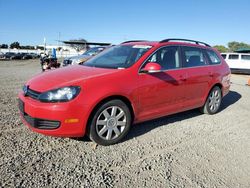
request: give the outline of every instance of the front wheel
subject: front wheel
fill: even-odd
[[[212,115],[213,114],[217,113],[218,112],[221,105],[222,97],[222,93],[220,87],[216,86],[210,91],[210,92],[208,96],[205,104],[201,109],[202,112],[208,114]]]
[[[123,139],[127,134],[130,128],[131,124],[131,114],[129,109],[125,103],[120,100],[112,100],[103,104],[95,111],[92,119],[90,124],[87,126],[89,126],[89,130],[88,132],[90,139],[98,144],[103,145],[111,145],[117,143]]]

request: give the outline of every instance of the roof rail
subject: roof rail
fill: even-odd
[[[146,42],[146,40],[129,40],[131,41],[127,41],[120,43],[123,44],[133,42]]]
[[[172,41],[183,41],[192,42],[198,45],[201,44],[202,44],[208,47],[212,47],[208,44],[203,42],[193,40],[185,39],[171,38],[167,39],[165,39],[159,42],[160,43],[162,43]]]

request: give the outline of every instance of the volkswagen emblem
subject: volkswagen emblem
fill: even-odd
[[[26,86],[23,86],[24,97],[25,96],[26,96],[28,92],[28,86],[24,85]]]

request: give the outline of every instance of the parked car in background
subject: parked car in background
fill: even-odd
[[[12,60],[13,59],[22,59],[22,55],[19,53],[10,52],[6,52],[3,57],[4,59],[8,59]]]
[[[239,73],[246,74],[250,74],[250,54],[248,53],[221,53],[221,55],[225,60],[229,66],[233,74],[234,73]]]
[[[29,55],[31,55],[33,59],[38,58],[40,58],[40,55],[35,53],[29,53]]]
[[[13,52],[5,52],[7,53],[0,52],[0,59],[33,59],[38,58],[41,56],[35,53],[21,52],[17,53]]]
[[[129,41],[110,48],[92,58],[83,64],[59,69],[35,76],[24,85],[23,90],[19,94],[19,108],[21,117],[24,123],[34,131],[47,135],[70,137],[80,137],[86,134],[92,140],[101,145],[108,145],[117,143],[127,134],[132,124],[196,108],[200,108],[201,112],[212,115],[218,112],[220,108],[222,99],[229,91],[230,85],[230,69],[225,61],[218,52],[207,44],[202,42],[184,39],[166,39],[159,42],[139,41]]]
[[[27,53],[20,53],[21,57],[21,59],[25,60],[26,59],[33,59],[33,56],[31,54]]]
[[[0,52],[0,59],[4,59],[4,53],[2,52]]]
[[[74,56],[67,58],[66,57],[63,61],[63,66],[65,66],[77,64],[81,64],[83,63],[92,57],[103,51],[105,49],[109,47],[110,46],[104,46],[100,47],[95,47],[91,48],[87,51],[82,54],[83,55]]]

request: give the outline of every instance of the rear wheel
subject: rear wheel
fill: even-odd
[[[205,104],[201,109],[202,112],[208,114],[212,115],[213,114],[217,113],[219,110],[221,103],[222,97],[222,93],[220,87],[216,86],[210,91],[210,92],[208,96]]]
[[[111,100],[101,105],[95,112],[90,124],[89,125],[89,135],[90,139],[98,144],[103,145],[109,145],[114,144],[120,141],[128,132],[130,128],[131,124],[131,114],[129,109],[125,103],[120,100]]]

